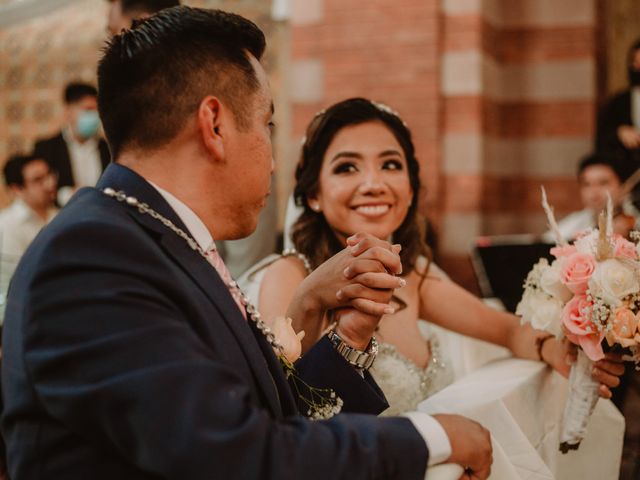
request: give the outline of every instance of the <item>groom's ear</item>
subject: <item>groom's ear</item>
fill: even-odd
[[[225,151],[226,119],[230,112],[227,110],[217,97],[211,96],[207,96],[201,102],[198,109],[197,123],[200,136],[204,146],[211,156],[212,160],[219,162],[225,160]]]

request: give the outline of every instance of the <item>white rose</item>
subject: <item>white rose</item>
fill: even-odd
[[[577,251],[580,253],[593,255],[596,251],[599,237],[599,231],[594,229],[589,233],[583,236],[574,242]]]
[[[614,307],[620,306],[622,304],[621,300],[627,296],[640,290],[640,285],[633,271],[623,263],[616,259],[609,259],[598,263],[594,272],[589,281],[589,288],[592,294],[601,298],[608,304]]]
[[[550,298],[541,293],[540,298],[531,317],[531,323],[532,327],[538,330],[545,330],[559,338],[562,336],[562,320],[561,322],[564,303],[556,298]]]
[[[518,304],[516,308],[516,314],[522,318],[522,322],[530,322],[533,310],[532,309],[532,305],[534,302],[535,291],[530,289],[525,289],[521,300]]]
[[[573,294],[562,282],[561,279],[559,262],[555,261],[551,266],[543,271],[540,280],[540,286],[543,291],[549,295],[565,303],[572,298]]]

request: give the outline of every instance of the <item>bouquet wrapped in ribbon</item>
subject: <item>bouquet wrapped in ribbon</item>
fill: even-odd
[[[556,246],[550,250],[555,259],[550,264],[547,259],[542,259],[533,267],[525,281],[523,297],[516,310],[524,322],[530,322],[534,328],[551,332],[559,339],[565,337],[578,347],[577,361],[572,367],[569,379],[570,389],[564,411],[560,439],[560,449],[563,453],[578,448],[585,434],[588,421],[598,400],[598,382],[591,377],[593,363],[604,358],[603,343],[625,349],[629,355],[626,359],[639,362],[640,338],[638,327],[640,317],[640,246],[618,235],[613,233],[611,201],[606,212],[600,215],[598,228],[584,232],[571,244],[567,243],[559,233],[554,217],[543,189],[543,203],[550,226],[556,237]],[[635,231],[632,237],[637,242],[640,237]]]

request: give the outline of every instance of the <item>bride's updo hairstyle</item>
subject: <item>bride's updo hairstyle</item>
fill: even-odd
[[[297,205],[303,207],[303,212],[292,228],[292,239],[296,249],[307,257],[314,269],[344,248],[328,224],[322,212],[312,211],[307,200],[318,193],[320,172],[326,151],[337,133],[345,127],[372,121],[382,122],[394,136],[402,148],[407,161],[410,184],[415,198],[420,191],[419,166],[409,129],[395,112],[385,105],[379,104],[363,98],[352,98],[335,104],[326,110],[318,113],[308,126],[300,158],[295,173],[296,183],[294,191],[294,198]],[[413,200],[403,222],[393,234],[393,242],[402,244],[401,258],[404,275],[415,269],[417,259],[421,254],[429,259],[429,251],[424,241],[424,220],[417,214],[417,201]]]

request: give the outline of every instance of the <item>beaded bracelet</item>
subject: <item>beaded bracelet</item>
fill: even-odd
[[[539,361],[544,362],[544,360],[542,354],[542,350],[545,342],[549,339],[555,336],[551,334],[547,334],[547,335],[537,337],[535,341],[537,352],[538,357]]]

